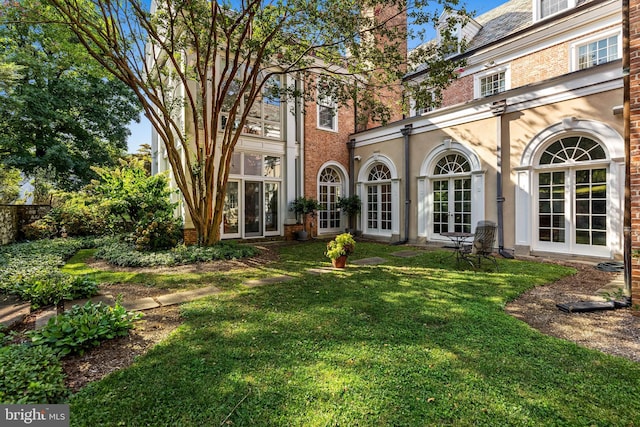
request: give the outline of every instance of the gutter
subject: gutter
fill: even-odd
[[[404,221],[404,239],[393,244],[397,245],[406,244],[409,240],[409,229],[410,207],[411,202],[410,197],[410,170],[409,172],[410,161],[409,138],[412,131],[412,124],[408,124],[400,130],[404,139],[404,153],[405,185],[405,198]]]

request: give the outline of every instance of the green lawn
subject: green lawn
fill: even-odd
[[[499,259],[500,273],[455,269],[455,261],[443,252],[424,252],[414,258],[396,258],[389,253],[407,248],[360,242],[352,259],[371,256],[383,256],[389,262],[376,266],[350,266],[344,271],[315,275],[304,270],[329,265],[322,241],[283,247],[281,263],[244,273],[256,277],[287,273],[297,278],[290,282],[247,289],[235,286],[224,293],[183,306],[185,324],[131,367],[86,387],[71,399],[71,425],[182,426],[322,426],[331,425],[354,426],[384,425],[403,426],[444,425],[640,425],[640,365],[541,334],[503,312],[504,304],[529,288],[549,282],[571,272],[559,266]]]

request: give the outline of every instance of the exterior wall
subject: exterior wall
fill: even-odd
[[[447,149],[463,154],[471,161],[472,197],[482,196],[472,204],[472,226],[484,219],[497,221],[498,212],[497,195],[497,150],[499,138],[503,141],[501,148],[504,230],[504,249],[528,254],[531,249],[533,213],[533,179],[528,179],[526,189],[521,188],[523,175],[534,177],[535,173],[530,164],[523,165],[523,159],[535,140],[551,127],[559,128],[561,132],[573,132],[592,137],[607,147],[609,158],[608,165],[611,184],[608,196],[612,209],[607,231],[611,231],[612,253],[604,257],[620,257],[622,248],[622,226],[623,162],[622,149],[623,121],[621,115],[614,113],[622,102],[622,94],[619,63],[611,63],[604,66],[557,78],[495,96],[405,120],[380,129],[357,134],[355,155],[363,160],[356,163],[354,175],[359,177],[358,185],[366,174],[363,168],[372,164],[372,158],[388,159],[398,171],[399,182],[398,217],[400,231],[404,230],[404,146],[401,130],[411,124],[409,163],[410,203],[409,241],[446,241],[432,232],[432,220],[428,201],[433,164]],[[492,104],[502,96],[508,106],[500,119],[491,113]],[[585,81],[602,87],[582,96],[577,95]],[[518,234],[527,233],[527,244],[519,249]],[[523,194],[530,201],[525,209],[522,205]]]
[[[0,205],[0,245],[10,244],[23,237],[21,231],[24,226],[42,218],[51,210],[51,206],[47,205]]]
[[[524,56],[516,59],[511,62],[511,88],[517,88],[526,85],[546,80],[564,74],[569,71],[570,61],[569,55],[570,49],[570,42],[565,42],[538,51],[533,54]]]
[[[640,299],[640,183],[640,0],[630,0],[630,11],[629,15],[630,27],[630,127],[631,170],[630,175],[631,197],[631,218],[632,276],[631,291],[635,314],[640,314],[638,306]]]
[[[313,102],[308,102],[305,107],[304,124],[304,172],[302,193],[307,197],[318,199],[318,177],[324,165],[329,162],[340,165],[344,170],[349,171],[349,154],[347,144],[350,135],[355,131],[355,118],[353,108],[349,107],[339,108],[337,114],[337,131],[324,130],[318,127],[317,104]],[[318,225],[316,219],[309,216],[307,228],[311,236],[316,236],[318,232]],[[347,194],[349,187],[349,175],[343,177],[343,194]]]
[[[16,240],[19,231],[18,224],[18,215],[16,206],[4,205],[0,205],[0,245],[6,245],[12,243]]]
[[[519,48],[512,50],[507,42],[494,48],[481,49],[473,55],[467,58],[467,63],[461,71],[458,79],[454,81],[443,93],[442,107],[447,107],[474,100],[474,76],[489,71],[494,67],[508,66],[510,77],[510,89],[515,89],[564,75],[572,71],[572,47],[575,43],[579,43],[598,33],[604,33],[621,28],[619,14],[614,18],[615,24],[611,23],[612,19],[609,15],[614,3],[603,11],[593,12],[594,16],[589,22],[584,22],[582,17],[576,19],[579,23],[557,30],[557,34],[553,34],[553,26],[540,29],[516,40]],[[559,29],[564,23],[560,22],[558,24]],[[571,17],[565,21],[571,23]],[[601,12],[602,16],[594,15]]]

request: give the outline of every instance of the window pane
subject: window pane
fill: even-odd
[[[238,182],[229,182],[228,181],[223,210],[223,234],[236,234],[239,232],[238,213]]]
[[[278,183],[265,183],[265,226],[266,231],[278,231]]]
[[[262,176],[262,156],[260,155],[249,154],[245,153],[244,158],[244,175]]]
[[[235,152],[232,155],[230,169],[230,174],[241,174],[241,153]]]
[[[272,156],[264,156],[264,176],[267,177],[276,177],[276,178],[281,176],[281,161],[280,157]]]

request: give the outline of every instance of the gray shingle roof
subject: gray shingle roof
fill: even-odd
[[[483,27],[470,42],[466,50],[471,50],[501,39],[521,30],[533,25],[533,21],[532,0],[511,0],[473,19]],[[592,0],[576,0],[576,7],[591,1]]]
[[[471,40],[467,48],[469,50],[477,48],[507,36],[531,25],[533,21],[532,14],[532,0],[511,0],[473,19],[482,27],[475,37]]]

